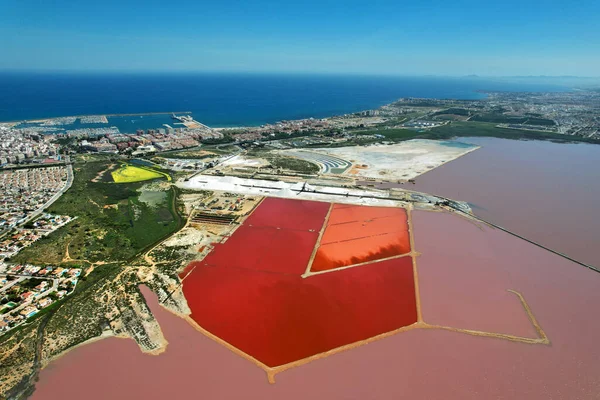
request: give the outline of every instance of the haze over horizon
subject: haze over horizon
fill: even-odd
[[[174,4],[154,0],[125,2],[110,0],[99,3],[76,3],[64,0],[51,3],[27,1],[7,2],[0,5],[0,70],[188,72],[192,71],[373,74],[391,75],[490,76],[598,76],[597,66],[600,61],[600,31],[596,26],[600,13],[600,3],[588,0],[580,1],[575,8],[565,3],[530,1],[526,3],[513,0],[491,4],[473,1],[445,2],[435,0],[426,4],[400,4],[396,1],[382,0],[366,3],[353,0],[342,3],[329,0],[284,4],[270,0],[235,1],[225,4],[185,1]]]

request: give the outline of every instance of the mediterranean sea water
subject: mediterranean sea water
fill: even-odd
[[[403,97],[477,99],[485,96],[481,91],[563,91],[565,87],[533,84],[512,84],[505,81],[476,78],[394,77],[319,75],[204,73],[44,73],[2,72],[0,76],[0,121],[16,121],[63,116],[106,114],[191,111],[195,119],[213,127],[258,125],[282,120],[313,117],[317,118],[375,108]],[[155,120],[141,128],[160,127],[165,117],[143,116]],[[139,121],[134,124],[136,117],[124,122],[140,127]]]

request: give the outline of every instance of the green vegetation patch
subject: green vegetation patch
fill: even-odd
[[[555,121],[547,119],[534,117],[528,117],[524,124],[533,125],[550,126],[554,126],[556,125]]]
[[[562,142],[577,142],[600,143],[600,140],[560,134],[549,132],[504,128],[497,127],[495,124],[469,121],[467,122],[453,122],[430,130],[422,137],[429,139],[449,139],[455,137],[493,137],[509,139],[524,139],[547,140]]]
[[[112,177],[115,183],[129,183],[138,182],[160,178],[165,176],[170,182],[171,178],[168,174],[153,169],[148,167],[140,166],[136,166],[129,164],[123,164],[120,168],[116,170],[111,172]]]
[[[73,186],[47,210],[52,213],[77,217],[75,221],[39,240],[13,257],[12,261],[21,263],[26,262],[42,265],[49,264],[60,264],[63,260],[68,245],[70,257],[75,260],[100,261],[110,261],[127,260],[179,229],[182,223],[176,208],[176,189],[172,188],[165,192],[165,199],[160,204],[150,205],[139,199],[140,194],[138,190],[144,183],[125,183],[119,184],[90,181],[101,171],[106,169],[110,162],[109,160],[75,164]]]
[[[471,114],[470,110],[462,108],[448,108],[448,109],[434,113],[433,116],[446,115],[453,115],[468,116]]]
[[[165,203],[168,197],[166,192],[164,191],[142,190],[138,198],[138,200],[151,207],[157,207]]]
[[[484,114],[481,114],[471,117],[471,121],[498,123],[521,124],[535,125],[546,126],[554,126],[555,122],[551,120],[542,118],[534,117],[523,117],[509,116],[499,113],[488,113]]]
[[[67,348],[102,334],[102,325],[105,321],[105,306],[93,299],[106,290],[106,285],[122,270],[117,264],[108,264],[96,268],[88,277],[80,280],[74,293],[65,299],[55,303],[40,312],[45,312],[52,314],[44,332],[47,338],[63,338],[68,339],[63,348],[54,350],[55,355]],[[77,326],[77,330],[73,330],[72,326]],[[34,318],[39,318],[38,314]]]
[[[315,174],[319,172],[319,166],[311,162],[297,158],[293,157],[289,157],[277,155],[271,155],[265,157],[271,164],[275,168],[280,168],[306,174]]]

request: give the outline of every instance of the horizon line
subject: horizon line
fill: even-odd
[[[196,70],[142,69],[138,70],[130,69],[33,69],[0,68],[0,74],[8,73],[35,74],[135,74],[143,75],[154,74],[168,74],[172,75],[183,74],[199,74],[248,75],[295,75],[352,76],[375,77],[436,78],[463,78],[506,79],[510,78],[515,79],[531,78],[562,79],[577,79],[600,80],[600,76],[566,75],[496,75],[474,74],[418,74],[402,73],[404,74],[384,73],[319,71],[260,71],[250,70],[246,71],[242,70]]]

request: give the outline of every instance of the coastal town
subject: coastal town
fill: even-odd
[[[10,262],[10,258],[16,255],[22,250],[71,222],[73,218],[69,216],[55,215],[45,212],[48,207],[70,188],[73,180],[72,166],[68,163],[70,157],[60,155],[60,145],[54,142],[55,138],[30,129],[12,129],[13,124],[0,124],[0,166],[5,167],[0,169],[0,332],[6,332],[25,323],[43,309],[73,292],[81,271],[77,268],[63,268],[47,265],[17,264]],[[65,121],[60,119],[43,124],[47,127]]]
[[[170,118],[176,122],[145,130],[138,129],[123,133],[115,126],[97,126],[109,124],[109,119],[105,115],[73,117],[64,117],[41,120],[6,123],[0,123],[0,167],[26,163],[43,164],[63,161],[57,149],[61,146],[57,142],[68,142],[72,139],[76,141],[76,151],[89,152],[144,154],[199,146],[201,141],[220,140],[224,135],[194,120],[188,115],[178,116],[174,114]]]
[[[29,265],[12,265],[0,261],[0,333],[8,331],[19,326],[48,306],[70,294],[75,290],[81,272],[81,268],[63,268],[49,265],[44,267]]]
[[[506,132],[516,130],[536,134],[556,135],[574,140],[600,140],[600,93],[591,89],[569,92],[535,93],[486,92],[484,98],[477,100],[451,100],[404,98],[376,109],[322,118],[306,118],[246,127],[212,128],[197,121],[189,114],[180,115],[164,113],[166,122],[151,129],[109,127],[111,119],[104,115],[52,118],[43,120],[0,123],[0,168],[30,163],[41,164],[63,163],[67,160],[59,153],[60,143],[64,144],[62,153],[108,153],[139,156],[196,148],[204,144],[235,143],[247,145],[248,143],[278,145],[281,139],[301,137],[305,142],[299,147],[334,143],[363,144],[388,139],[401,131],[404,138],[428,134],[437,135],[451,130],[453,134],[465,124],[475,127],[495,128]],[[299,146],[293,144],[284,148]]]
[[[68,166],[52,166],[35,168],[13,169],[0,170],[0,235],[5,233],[16,227],[29,221],[37,216],[56,199],[69,188],[72,182],[72,167]]]
[[[23,225],[14,227],[2,236],[0,236],[0,261],[9,258],[15,255],[22,249],[29,246],[38,240],[46,236],[67,224],[74,219],[68,216],[55,215],[47,213],[44,213],[34,220]]]
[[[48,214],[43,214],[38,218],[22,227],[16,227],[7,234],[0,236],[0,332],[8,331],[24,322],[55,301],[71,293],[75,287],[82,269],[74,268],[62,268],[50,265],[39,266],[28,264],[16,264],[10,262],[10,258],[16,255],[23,249],[64,226],[74,219],[70,217]]]
[[[10,164],[21,164],[26,162],[30,162],[40,164],[50,164],[60,161],[59,150],[59,145],[54,142],[54,137],[44,135],[41,130],[25,128],[20,129],[15,127],[17,123],[0,123],[0,167]]]
[[[403,115],[421,111],[422,113],[417,120],[423,122],[456,121],[490,123],[499,128],[525,130],[535,132],[549,132],[579,138],[600,139],[600,92],[593,90],[578,90],[574,91],[533,93],[535,92],[485,92],[486,97],[479,100],[455,100],[406,98],[372,111],[378,115],[387,117]],[[411,126],[411,123],[405,123],[404,126]]]
[[[103,336],[133,337],[143,351],[154,354],[164,350],[165,340],[140,291],[140,282],[156,293],[162,305],[174,312],[189,316],[191,311],[181,284],[188,268],[224,243],[269,196],[291,202],[316,200],[362,207],[408,207],[421,210],[442,210],[472,217],[469,204],[412,190],[418,176],[481,148],[477,145],[450,140],[474,132],[488,136],[592,142],[597,142],[598,120],[589,116],[597,106],[597,96],[591,93],[580,107],[568,105],[582,100],[576,95],[555,95],[553,106],[541,106],[536,94],[488,94],[487,99],[466,101],[405,98],[379,108],[323,118],[303,118],[247,127],[211,128],[195,120],[189,113],[161,113],[154,128],[146,121],[136,127],[134,117],[117,117],[105,115],[55,118],[1,124],[4,137],[10,138],[11,147],[4,147],[0,175],[0,336],[18,338],[21,331],[32,335],[41,320],[53,323],[44,336],[45,360],[49,360],[75,345]],[[24,376],[35,377],[33,359],[29,355],[24,365],[17,352],[10,352],[10,381],[0,383],[0,388],[11,387]],[[389,189],[377,189],[381,183],[395,186]]]
[[[136,155],[149,154],[164,151],[176,150],[200,146],[201,141],[221,139],[223,135],[216,131],[208,129],[198,128],[172,128],[162,128],[143,130],[138,130],[133,134],[125,134],[117,132],[112,132],[103,136],[96,133],[86,135],[84,140],[82,135],[73,136],[70,132],[65,134],[69,137],[77,137],[82,138],[79,144],[79,148],[84,151],[111,153],[120,153]]]

